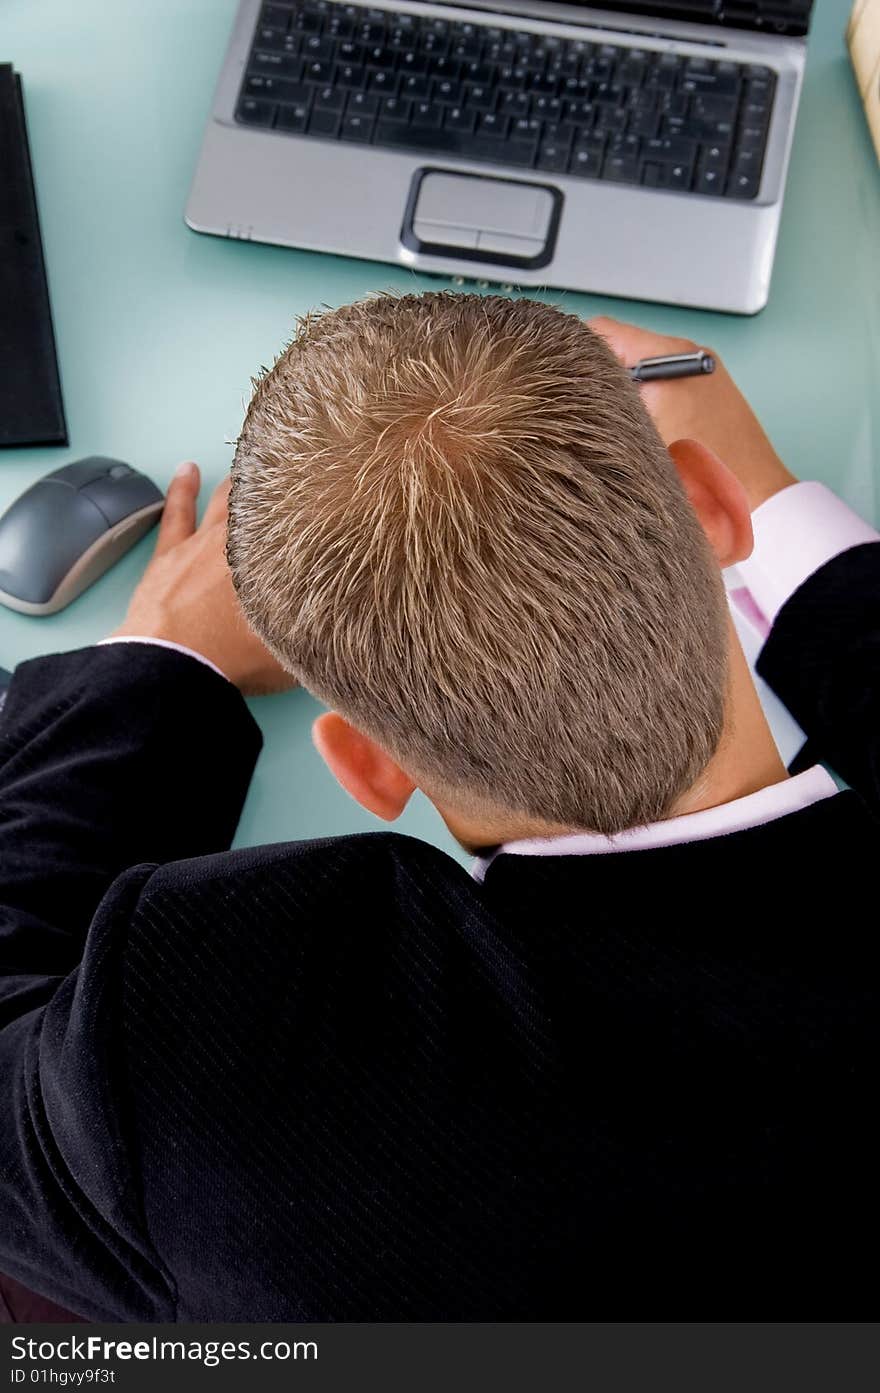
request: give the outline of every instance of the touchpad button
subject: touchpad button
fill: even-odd
[[[473,259],[491,260],[521,265],[546,264],[552,252],[561,201],[559,191],[548,186],[501,178],[466,175],[437,170],[422,170],[417,173],[404,233],[411,230],[412,240],[408,242],[417,249],[453,255],[458,252]]]

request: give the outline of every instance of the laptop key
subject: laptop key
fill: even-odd
[[[616,182],[633,183],[639,183],[639,160],[623,156],[608,156],[603,167],[602,174],[603,179]]]
[[[424,75],[428,70],[428,58],[414,50],[408,50],[400,55],[400,61],[398,67],[398,72],[410,75]]]
[[[322,25],[322,17],[317,14],[306,12],[301,12],[293,15],[292,26],[293,29],[304,32],[320,32]]]
[[[336,55],[337,62],[350,65],[362,65],[364,60],[364,49],[362,45],[349,41],[338,43]]]
[[[765,142],[765,133],[763,128],[744,126],[740,129],[737,141],[738,148],[756,151],[762,150]]]
[[[632,90],[626,102],[630,110],[638,113],[647,112],[653,113],[657,107],[658,95],[656,91],[641,88]],[[686,99],[682,98],[682,102],[686,105]]]
[[[542,135],[545,142],[570,147],[574,139],[579,133],[579,128],[569,122],[561,122],[557,123],[549,122],[544,124]]]
[[[727,196],[736,198],[751,199],[757,195],[759,183],[757,174],[752,174],[741,171],[735,171],[729,176],[725,192]]]
[[[653,162],[664,163],[686,163],[693,164],[697,158],[698,146],[696,141],[684,138],[659,138],[646,141],[643,150],[644,158]]]
[[[427,100],[430,94],[430,82],[427,77],[411,75],[405,78],[400,89],[400,95],[409,100]]]
[[[681,163],[675,163],[664,167],[663,179],[665,187],[685,191],[690,188],[693,175],[693,166]]]
[[[558,78],[539,78],[533,77],[529,83],[529,92],[536,96],[557,96],[560,89],[560,84],[558,84]]]
[[[360,91],[354,91],[349,94],[346,106],[346,115],[352,115],[357,114],[374,117],[379,111],[380,100],[377,96]]]
[[[632,51],[617,68],[617,76],[620,81],[627,85],[638,87],[647,73],[648,67],[647,55],[641,53],[637,51]]]
[[[327,38],[316,34],[307,36],[303,42],[300,51],[303,58],[313,61],[330,59],[334,57],[335,49],[335,41],[331,38]]]
[[[443,108],[439,103],[423,102],[416,102],[413,107],[412,118],[412,124],[423,129],[432,128],[438,128],[442,125],[443,117]]]
[[[601,150],[597,148],[575,144],[569,162],[569,172],[573,174],[588,177],[598,177],[601,171],[603,155]]]
[[[636,135],[613,136],[609,141],[607,152],[608,156],[621,156],[637,159],[640,155],[642,143]]]
[[[564,114],[566,118],[584,127],[593,125],[598,110],[592,103],[584,101],[571,101],[564,103]]]
[[[309,106],[306,104],[288,105],[279,106],[276,122],[276,128],[292,133],[296,133],[305,131],[309,118]]]
[[[480,63],[470,63],[464,65],[461,74],[463,80],[471,84],[482,86],[487,86],[491,84],[493,76],[492,70],[488,65]]]
[[[292,46],[289,51],[296,53],[299,42],[298,36],[288,34],[284,29],[265,27],[261,26],[256,33],[254,43],[256,50],[267,50],[282,51],[286,49],[288,45]]]
[[[324,110],[341,111],[345,104],[345,91],[337,89],[331,86],[327,86],[318,90],[314,98],[314,105],[316,110]]]
[[[720,196],[724,194],[725,180],[724,172],[721,168],[706,167],[698,171],[694,186],[695,191],[706,194]]]
[[[306,84],[281,79],[258,77],[254,76],[247,79],[245,87],[247,95],[274,101],[303,102],[310,100],[311,90]]]
[[[347,113],[341,122],[340,134],[341,138],[354,141],[369,142],[373,133],[374,121],[372,117]]]
[[[563,172],[567,170],[570,154],[570,147],[565,144],[561,145],[545,141],[539,146],[537,158],[537,168],[552,172]]]
[[[287,77],[298,79],[302,70],[302,63],[300,59],[292,54],[276,52],[260,52],[252,54],[249,64],[249,73],[256,75],[262,75],[276,77]]]
[[[336,66],[334,80],[336,85],[345,88],[359,88],[364,86],[365,70],[361,65],[346,65]]]
[[[428,74],[439,80],[458,81],[462,75],[463,66],[459,61],[443,57],[433,57],[428,58]]]
[[[533,118],[521,117],[515,119],[511,124],[510,130],[511,136],[515,139],[537,141],[542,131],[542,124],[540,120]]]
[[[342,117],[338,110],[326,109],[316,109],[312,111],[309,126],[309,135],[336,137],[339,131]]]
[[[473,132],[476,123],[477,113],[469,109],[461,107],[451,107],[446,109],[444,117],[444,126],[448,129],[468,133]]]
[[[490,112],[494,110],[496,102],[496,94],[494,90],[480,85],[465,86],[465,93],[464,104],[474,110]]]
[[[658,113],[643,111],[631,114],[627,127],[628,132],[644,138],[655,138],[658,132],[660,119]]]
[[[678,84],[680,91],[690,93],[703,92],[718,95],[737,95],[739,88],[738,79],[714,73],[695,72],[688,70]]]
[[[507,136],[510,123],[509,118],[499,113],[488,112],[480,115],[477,128],[479,133],[485,137],[502,140]]]
[[[676,68],[664,68],[657,66],[648,73],[643,84],[646,90],[669,91],[673,90],[676,85],[678,74]]]
[[[533,97],[532,109],[534,114],[546,120],[557,121],[561,119],[563,112],[563,104],[561,98],[538,95]]]
[[[283,30],[287,29],[292,11],[279,5],[267,4],[263,6],[260,18],[261,25],[271,26]]]
[[[759,175],[762,161],[760,152],[737,150],[734,155],[732,168],[734,172],[741,172],[753,175]]]
[[[246,96],[240,100],[236,113],[236,118],[239,122],[253,126],[272,127],[276,110],[276,103]]]
[[[507,92],[503,94],[499,109],[502,113],[512,117],[525,116],[530,114],[532,98],[527,92]]]
[[[397,73],[386,70],[377,70],[373,69],[367,71],[367,89],[379,95],[388,95],[395,94],[398,88],[400,80]]]
[[[747,101],[742,107],[740,115],[744,125],[758,127],[765,126],[769,123],[770,111],[769,103],[764,101]]]
[[[659,112],[665,117],[686,117],[689,109],[691,99],[686,94],[675,92],[664,92],[660,97],[658,105]]]
[[[383,98],[380,107],[380,114],[383,119],[401,122],[409,122],[412,106],[410,102],[394,96]]]
[[[737,102],[735,98],[729,97],[699,95],[694,98],[691,113],[694,118],[705,121],[732,121],[736,115],[737,107]]]
[[[628,114],[624,108],[613,108],[606,106],[599,106],[597,110],[595,128],[607,135],[621,133],[625,130],[628,118]]]
[[[435,78],[433,83],[432,96],[433,100],[444,104],[457,106],[462,103],[464,92],[463,86],[460,82],[447,79],[439,80]]]
[[[601,105],[616,107],[620,106],[624,97],[624,88],[619,84],[607,82],[600,82],[595,84],[591,99]]]
[[[525,89],[528,76],[528,70],[518,65],[503,65],[497,70],[496,85],[501,91],[516,91]]]
[[[388,70],[393,70],[396,65],[397,56],[394,51],[382,45],[369,47],[365,52],[365,65],[369,68]]]

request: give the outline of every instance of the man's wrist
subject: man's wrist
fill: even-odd
[[[228,675],[209,657],[197,649],[163,637],[126,631],[123,627],[101,641],[95,646],[102,646],[128,642],[161,647],[187,656],[209,668],[225,681],[231,681]]]

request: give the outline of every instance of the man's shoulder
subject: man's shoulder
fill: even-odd
[[[380,896],[386,905],[418,899],[429,892],[433,897],[473,898],[479,894],[479,886],[459,863],[441,849],[419,839],[394,832],[379,832],[260,845],[169,863],[156,869],[145,885],[141,899],[194,901],[218,898],[229,904],[258,891],[263,898],[293,894],[301,904],[309,900],[351,903],[353,896]]]
[[[399,834],[379,833],[248,848],[164,865],[148,875],[125,925],[122,974],[128,1002],[127,1027],[136,1033],[144,1021],[144,1002],[158,1002],[165,1029],[187,1039],[232,1010],[252,1027],[285,1017],[297,1001],[309,999],[312,1010],[328,991],[347,1020],[353,1013],[352,1001],[380,1002],[390,994],[406,996],[416,962],[466,955],[471,923],[485,919],[477,903],[482,890],[461,865],[436,847]]]

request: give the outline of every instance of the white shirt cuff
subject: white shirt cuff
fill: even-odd
[[[198,652],[179,644],[159,638],[124,635],[120,636],[112,636],[100,641],[96,646],[130,642],[135,643],[148,644],[168,649],[192,658],[206,666],[226,681],[231,680],[213,662]]]
[[[785,488],[761,504],[752,515],[755,544],[750,558],[737,563],[736,569],[752,600],[770,626],[786,602],[809,577],[837,555],[863,543],[880,541],[880,534],[854,512],[823,484],[816,482],[801,482]]]

